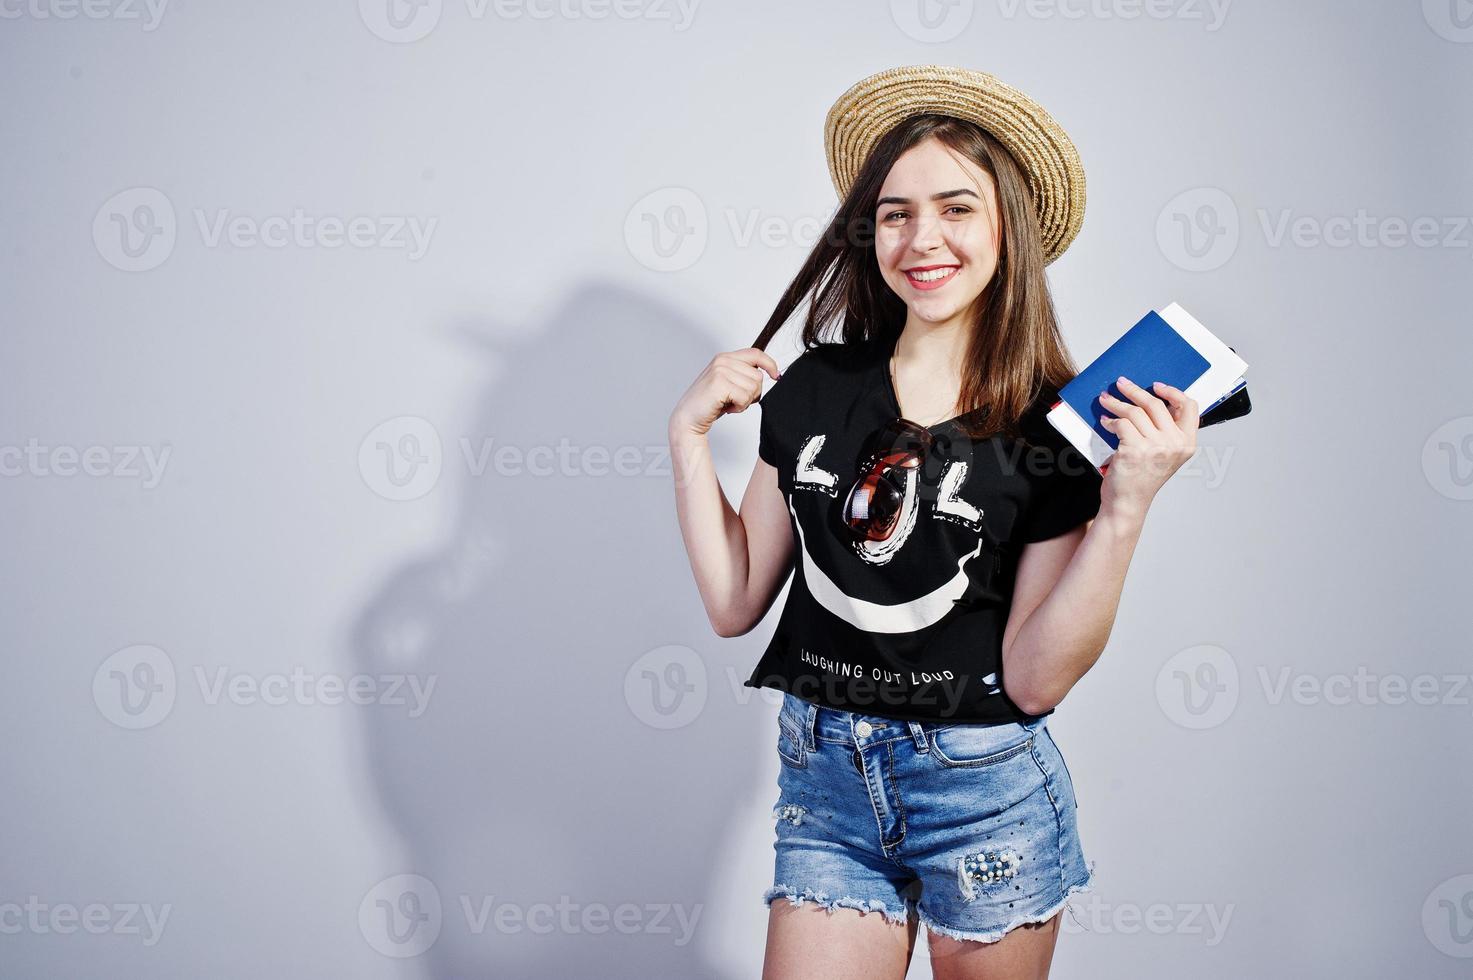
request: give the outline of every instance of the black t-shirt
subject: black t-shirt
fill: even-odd
[[[887,364],[894,341],[857,345],[826,344],[803,351],[761,398],[760,456],[775,467],[793,526],[795,557],[792,583],[773,638],[744,686],[776,688],[822,706],[905,720],[960,723],[1031,720],[1003,690],[1001,648],[1021,545],[1060,535],[1098,514],[1102,477],[1044,418],[1058,391],[1043,387],[1019,425],[1027,442],[1001,437],[970,440],[949,420],[928,427],[935,440],[921,467],[893,471],[906,490],[897,526],[887,541],[857,541],[843,523],[843,507],[859,470],[866,437],[900,415]]]

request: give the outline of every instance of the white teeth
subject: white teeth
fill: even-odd
[[[954,268],[949,267],[940,269],[918,272],[907,273],[912,279],[923,282],[935,281],[946,277],[957,270]]]

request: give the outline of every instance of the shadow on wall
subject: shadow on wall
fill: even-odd
[[[676,313],[622,288],[592,283],[574,291],[543,327],[503,346],[497,323],[467,323],[462,331],[482,357],[506,367],[476,405],[464,432],[440,431],[443,467],[436,492],[459,494],[454,531],[428,555],[395,570],[356,617],[351,640],[356,669],[368,674],[407,673],[437,680],[423,715],[365,713],[365,765],[383,811],[405,845],[403,866],[365,869],[360,926],[372,946],[420,966],[428,976],[697,977],[721,972],[701,958],[712,871],[736,800],[768,789],[754,785],[765,770],[734,736],[763,702],[741,683],[757,656],[758,636],[726,641],[712,633],[694,584],[676,520],[665,426],[673,405],[718,347]]]

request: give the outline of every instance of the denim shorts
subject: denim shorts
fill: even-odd
[[[1072,893],[1092,890],[1093,862],[1086,863],[1078,834],[1074,791],[1066,765],[1042,717],[1028,723],[939,723],[906,721],[818,706],[785,692],[779,716],[780,797],[773,811],[776,823],[774,884],[763,895],[764,905],[783,895],[795,905],[808,900],[831,910],[838,907],[880,912],[889,922],[906,923],[913,911],[928,930],[961,939],[993,943],[1019,925],[1045,921],[1063,909]]]

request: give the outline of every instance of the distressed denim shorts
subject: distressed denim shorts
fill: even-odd
[[[993,724],[912,722],[821,707],[784,692],[779,718],[780,796],[773,812],[776,822],[774,885],[763,894],[764,905],[783,895],[796,905],[808,900],[824,907],[879,911],[889,922],[906,923],[913,911],[928,930],[961,939],[995,943],[1016,926],[1045,921],[1064,908],[1071,893],[1091,890],[1093,862],[1086,864],[1078,834],[1074,791],[1066,765],[1042,717],[1026,724],[1012,722]]]

